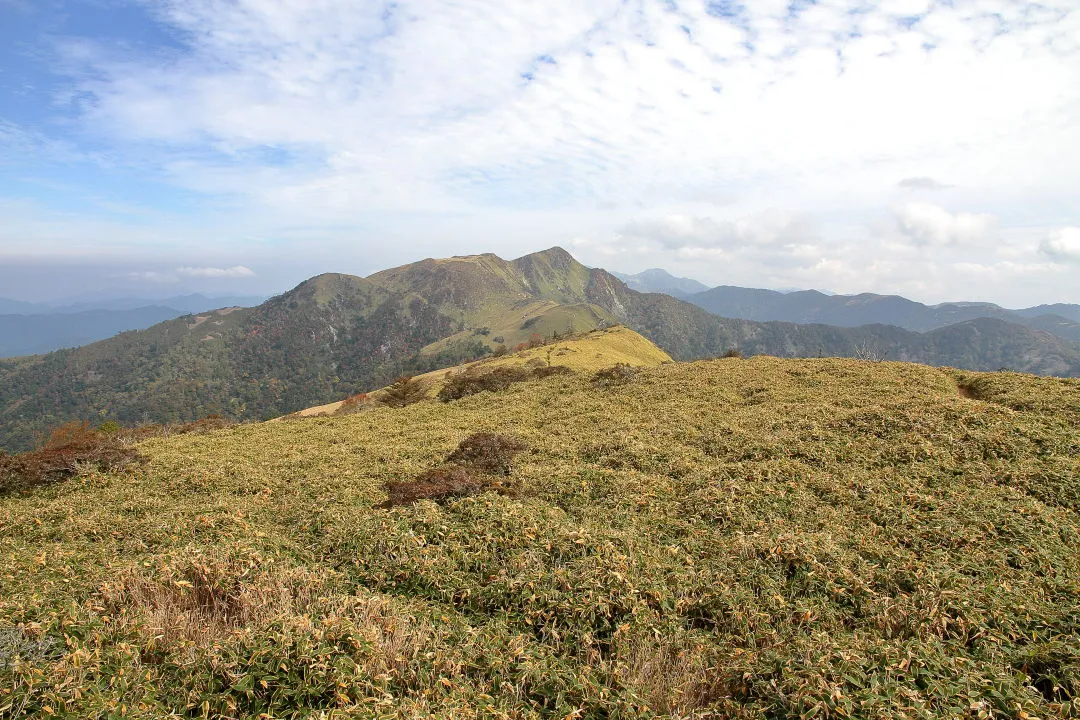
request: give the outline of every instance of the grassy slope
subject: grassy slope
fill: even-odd
[[[474,370],[483,371],[506,366],[522,366],[538,360],[558,366],[565,366],[580,372],[591,372],[620,363],[628,364],[636,367],[653,367],[671,361],[671,357],[648,340],[630,329],[620,326],[615,326],[604,330],[594,331],[584,336],[510,354],[497,358],[486,359],[454,368],[447,368],[420,375],[419,379],[427,383],[430,398],[438,394],[443,377],[451,373]],[[300,414],[307,417],[333,413],[343,403],[339,401],[302,410]]]
[[[1067,717],[1080,680],[1080,383],[1012,374],[959,373],[907,364],[757,358],[665,365],[643,371],[627,385],[599,390],[582,375],[551,378],[446,404],[433,402],[342,417],[250,425],[209,435],[149,440],[142,447],[151,463],[122,477],[95,475],[0,501],[0,627],[26,624],[5,638],[41,656],[21,666],[0,662],[0,717],[34,717],[63,710],[73,717],[137,716],[286,717],[343,708],[338,717],[541,717],[620,718],[659,715],[708,717]],[[527,493],[516,499],[492,495],[383,510],[381,484],[435,466],[468,432],[514,432],[531,446],[513,469]]]
[[[587,303],[561,305],[551,301],[522,301],[511,308],[497,312],[493,310],[486,316],[484,324],[456,333],[424,348],[423,353],[432,355],[461,341],[478,340],[493,350],[500,345],[511,348],[537,334],[550,339],[553,333],[582,332],[616,323],[614,316],[597,306]],[[478,334],[474,331],[478,327],[488,328],[487,334]],[[496,343],[495,338],[502,338]]]

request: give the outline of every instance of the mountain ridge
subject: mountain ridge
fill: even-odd
[[[377,272],[366,278],[336,273],[318,275],[254,308],[222,310],[179,318],[80,348],[28,358],[0,360],[0,447],[26,448],[48,428],[72,419],[114,419],[123,423],[189,421],[214,413],[247,420],[267,419],[389,384],[398,374],[426,372],[476,358],[532,338],[620,323],[640,333],[678,360],[708,358],[730,351],[781,356],[855,355],[862,351],[892,359],[990,369],[1006,366],[1019,370],[1062,375],[1080,374],[1080,354],[1050,334],[1007,323],[981,323],[932,336],[888,327],[846,328],[726,319],[665,294],[635,292],[606,270],[586,268],[560,247],[509,260],[486,254],[427,260]],[[967,345],[977,341],[977,353]]]
[[[787,293],[770,290],[723,285],[682,298],[720,316],[765,322],[770,321],[794,322],[799,324],[818,323],[843,327],[855,327],[871,324],[888,324],[918,332],[927,332],[953,324],[983,317],[990,317],[1050,332],[1072,343],[1080,343],[1080,305],[1047,305],[1013,311],[988,302],[950,302],[928,305],[901,296],[864,293],[853,295],[829,295],[812,289]]]

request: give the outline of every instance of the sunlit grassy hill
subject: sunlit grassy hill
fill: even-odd
[[[673,360],[668,354],[637,333],[622,326],[614,326],[531,348],[454,367],[441,369],[420,375],[416,379],[424,384],[429,397],[436,397],[447,377],[463,373],[485,373],[497,368],[545,366],[565,367],[577,372],[594,372],[620,363],[636,367],[653,367]],[[343,400],[303,410],[298,415],[305,417],[333,414],[341,408]]]
[[[138,446],[149,462],[110,476],[97,473],[0,499],[0,717],[102,717],[806,718],[1076,717],[1080,661],[1080,382],[1006,373],[966,373],[911,364],[757,358],[650,366],[618,383],[596,384],[585,369],[451,402],[425,401],[399,409],[248,425],[207,434],[152,439]],[[385,508],[384,482],[407,480],[440,465],[465,437],[480,430],[515,436],[526,445],[509,472],[516,490]]]

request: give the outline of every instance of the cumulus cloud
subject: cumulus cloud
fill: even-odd
[[[184,277],[199,278],[243,278],[255,276],[255,272],[246,266],[238,265],[228,268],[206,267],[180,267],[176,269],[177,274]]]
[[[1080,263],[1080,227],[1066,227],[1053,232],[1041,242],[1039,248],[1041,253],[1058,263]]]
[[[894,213],[898,228],[905,238],[917,245],[955,245],[972,244],[989,239],[996,227],[996,220],[993,216],[985,214],[958,213],[954,214],[930,203],[910,202],[895,208]]]

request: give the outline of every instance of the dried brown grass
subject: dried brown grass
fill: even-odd
[[[354,414],[374,407],[378,404],[366,393],[361,392],[345,399],[333,413],[334,416],[340,416]]]
[[[616,638],[614,660],[615,666],[614,677],[647,705],[652,712],[678,719],[694,717],[694,713],[730,693],[725,677],[712,665],[712,655],[708,643],[691,638],[688,633],[676,632],[667,635],[639,632],[631,634],[621,634]]]
[[[151,647],[172,648],[205,648],[222,641],[238,629],[250,626],[264,626],[272,618],[303,612],[311,606],[319,584],[311,574],[303,571],[265,571],[249,562],[208,558],[193,558],[176,565],[165,565],[152,574],[141,568],[130,570],[100,588],[100,594],[105,608],[139,630]]]
[[[244,632],[264,632],[273,626],[285,631],[322,633],[318,626],[326,628],[345,622],[355,625],[371,646],[366,668],[371,674],[399,672],[425,649],[430,632],[427,627],[407,622],[407,617],[391,608],[388,600],[380,597],[342,596],[327,585],[327,577],[306,569],[263,566],[258,558],[244,559],[196,556],[149,570],[141,566],[127,570],[100,588],[101,609],[119,619],[120,626],[133,630],[143,640],[145,659],[178,653],[188,657],[221,646]],[[316,625],[314,617],[322,618]]]

